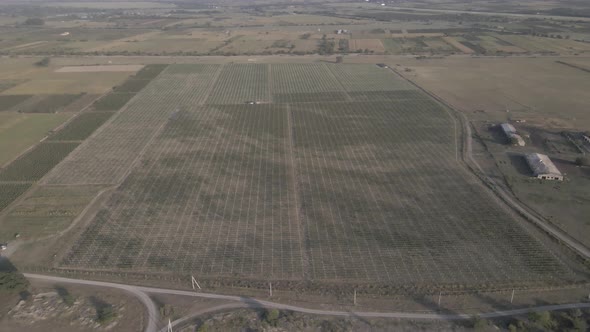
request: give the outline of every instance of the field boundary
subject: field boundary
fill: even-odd
[[[294,159],[294,147],[295,143],[294,138],[294,134],[293,117],[290,105],[286,104],[287,119],[288,141],[288,147],[290,156],[289,165],[289,175],[291,179],[294,196],[293,200],[295,208],[294,207],[295,217],[297,222],[300,241],[300,247],[302,262],[303,280],[309,280],[310,263],[309,254],[309,247],[307,233],[307,223],[303,220],[301,216],[299,196],[300,194],[298,183],[299,179],[296,163]]]

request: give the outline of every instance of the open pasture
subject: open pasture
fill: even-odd
[[[479,285],[539,283],[576,278],[553,251],[509,214],[460,163],[458,156],[458,125],[444,108],[388,70],[371,65],[296,64],[244,65],[171,65],[142,91],[130,104],[51,173],[46,182],[57,184],[118,183],[118,187],[60,263],[68,268],[187,273],[204,276],[268,279],[373,282],[395,285]],[[272,103],[245,105],[242,99],[259,97],[272,96]],[[238,92],[244,73],[250,73],[252,91]],[[341,99],[319,99],[318,94],[337,94]],[[366,100],[371,93],[383,99]]]
[[[573,127],[588,128],[590,124],[590,115],[587,111],[590,100],[590,96],[587,92],[590,81],[590,76],[587,72],[558,63],[553,58],[521,59],[517,58],[505,59],[454,59],[448,58],[420,61],[403,59],[396,62],[413,70],[403,74],[471,116],[477,116],[474,110],[484,110],[486,117],[492,115],[505,122],[507,116],[518,118],[544,126],[557,127]],[[587,59],[580,58],[578,64],[582,65],[590,63]]]

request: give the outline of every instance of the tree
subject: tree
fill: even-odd
[[[489,322],[486,320],[478,316],[474,317],[472,322],[473,324],[473,329],[477,331],[481,331],[486,329],[489,325]]]
[[[18,293],[26,290],[29,286],[28,282],[20,272],[14,271],[6,271],[5,273],[3,270],[0,274],[0,293]]]
[[[576,165],[581,166],[590,166],[590,157],[586,156],[581,156],[583,157],[577,157],[575,161]]]
[[[113,305],[104,305],[97,309],[97,322],[101,324],[105,324],[110,322],[116,318],[117,314],[112,306]]]
[[[25,20],[24,25],[28,25],[37,26],[44,25],[45,23],[45,21],[43,19],[39,18],[27,18],[29,19]]]

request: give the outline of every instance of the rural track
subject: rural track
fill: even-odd
[[[396,70],[390,67],[391,71],[440,103],[455,112],[461,123],[463,128],[464,144],[462,154],[463,160],[471,172],[504,203],[519,215],[535,225],[561,243],[565,245],[582,257],[586,259],[590,259],[590,249],[580,242],[568,234],[544,219],[542,216],[537,215],[536,211],[532,211],[526,206],[521,203],[507,190],[496,184],[494,180],[487,176],[479,164],[473,156],[472,149],[472,130],[469,121],[463,112],[460,111],[435,94],[425,89]]]
[[[148,312],[148,321],[144,332],[158,332],[157,326],[160,321],[159,312],[148,294],[159,294],[185,296],[212,299],[226,300],[234,302],[213,307],[190,314],[174,322],[175,324],[180,324],[200,315],[221,310],[241,308],[245,307],[252,308],[268,308],[284,310],[307,314],[346,317],[381,318],[424,320],[438,320],[451,321],[472,319],[474,314],[456,313],[452,314],[434,313],[388,312],[354,311],[338,311],[315,309],[279,303],[248,297],[227,295],[170,289],[138,286],[107,282],[68,278],[36,274],[24,273],[25,278],[65,284],[73,284],[113,288],[123,290],[134,295],[145,305]],[[590,303],[567,303],[569,304],[548,305],[508,310],[479,313],[477,316],[486,319],[496,318],[519,315],[535,312],[576,309],[590,308]]]

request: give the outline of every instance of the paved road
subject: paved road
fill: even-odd
[[[154,304],[147,294],[158,294],[175,295],[224,300],[232,301],[237,303],[236,307],[272,308],[309,314],[352,317],[409,319],[422,320],[462,320],[471,319],[473,315],[467,314],[412,313],[402,312],[374,312],[352,311],[338,311],[314,309],[278,303],[253,298],[209,293],[137,286],[106,282],[75,279],[25,273],[26,278],[54,282],[64,284],[73,284],[115,288],[126,291],[136,296],[146,305],[148,312],[148,322],[145,332],[156,332],[159,319],[159,314]],[[485,318],[493,318],[518,315],[534,312],[560,310],[579,308],[590,308],[590,303],[572,303],[568,304],[540,306],[520,309],[482,313],[478,316]],[[235,308],[230,304],[220,306],[216,309]],[[191,317],[180,319],[186,321]]]

